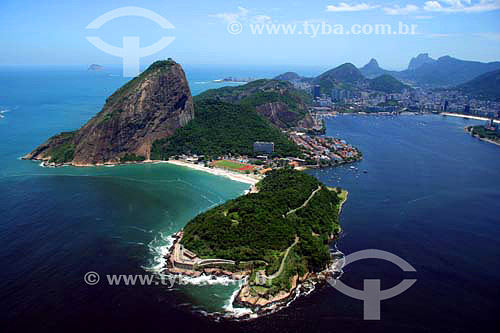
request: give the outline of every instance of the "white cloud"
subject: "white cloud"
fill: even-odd
[[[424,33],[420,35],[425,38],[436,38],[440,39],[445,38],[462,37],[464,35],[461,33]]]
[[[450,34],[442,34],[436,33],[438,34],[428,34],[427,37],[432,38],[445,38],[453,36]]]
[[[349,12],[364,11],[369,10],[380,7],[378,6],[374,6],[363,3],[354,5],[350,5],[346,3],[340,3],[338,6],[334,5],[328,5],[326,9],[327,11],[336,12]]]
[[[434,16],[422,15],[418,15],[420,16],[415,16],[416,19],[426,20],[434,18],[432,17]]]
[[[269,23],[273,20],[272,19],[270,16],[266,15],[257,15],[253,17],[253,21],[257,23],[263,24],[264,23]]]
[[[462,0],[433,0],[429,1],[426,1],[423,8],[426,11],[434,12],[455,13],[477,13],[498,10],[500,9],[500,0],[481,0],[477,3],[472,4],[472,0],[463,0],[466,4],[462,3]]]
[[[500,33],[488,32],[484,32],[486,33],[475,33],[472,35],[478,36],[485,39],[490,40],[496,41],[500,41]]]
[[[212,17],[224,20],[224,21],[229,22],[246,19],[247,16],[249,12],[249,10],[243,7],[238,7],[238,12],[228,13],[221,13],[210,15],[208,16]]]
[[[209,15],[209,17],[216,18],[228,23],[234,21],[246,22],[261,23],[259,24],[271,23],[272,19],[271,16],[261,14],[257,15],[250,15],[250,10],[243,7],[238,7],[238,12],[231,12],[221,13]]]
[[[384,12],[388,15],[406,15],[419,11],[419,7],[415,5],[411,4],[409,4],[404,7],[394,6],[396,7],[390,8],[383,8]]]

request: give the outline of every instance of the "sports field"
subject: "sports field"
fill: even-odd
[[[234,171],[245,173],[247,170],[251,172],[255,169],[255,166],[235,161],[225,160],[220,160],[210,163],[214,166],[220,168],[228,169]]]

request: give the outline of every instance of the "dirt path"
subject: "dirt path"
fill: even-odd
[[[299,237],[297,236],[295,236],[295,240],[293,244],[289,247],[288,247],[282,260],[280,265],[279,270],[270,276],[266,277],[267,280],[276,278],[278,276],[281,274],[284,268],[285,262],[290,250],[298,243],[299,239]]]
[[[308,199],[303,203],[300,207],[293,209],[286,213],[286,217],[287,216],[292,213],[296,212],[296,211],[301,209],[304,208],[318,191],[321,190],[321,186],[318,186],[318,188],[312,192]]]

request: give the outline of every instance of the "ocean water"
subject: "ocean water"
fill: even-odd
[[[126,81],[115,66],[101,72],[87,72],[85,66],[65,67],[0,67],[0,155],[0,286],[2,326],[6,331],[66,329],[77,330],[158,330],[193,329],[239,331],[279,331],[283,330],[344,331],[468,331],[479,328],[486,331],[497,324],[500,272],[500,205],[499,147],[479,141],[463,133],[463,127],[478,122],[439,116],[364,117],[344,116],[327,120],[328,134],[344,138],[362,150],[365,158],[352,169],[348,166],[310,172],[327,184],[341,186],[350,192],[341,217],[344,233],[336,246],[346,254],[359,250],[373,248],[389,251],[405,259],[417,269],[416,273],[403,273],[394,265],[376,260],[364,260],[345,267],[342,281],[360,289],[365,278],[380,278],[384,290],[406,278],[417,278],[417,283],[402,295],[382,302],[382,320],[377,322],[362,321],[362,301],[351,299],[328,286],[296,301],[287,309],[251,322],[214,321],[203,314],[223,310],[235,287],[220,285],[202,286],[177,284],[173,289],[166,286],[133,286],[85,285],[83,275],[90,270],[103,274],[153,274],[169,241],[168,237],[198,213],[243,193],[248,186],[225,178],[164,164],[89,168],[43,168],[33,162],[18,159],[56,132],[78,128],[101,108],[106,97]],[[222,85],[210,81],[224,77],[271,77],[287,70],[282,68],[256,68],[185,66],[193,94]],[[304,75],[318,74],[321,68],[291,68]]]

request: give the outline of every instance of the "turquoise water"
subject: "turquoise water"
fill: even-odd
[[[103,72],[89,72],[83,67],[5,67],[0,69],[0,106],[4,116],[0,121],[0,200],[2,273],[1,290],[13,296],[11,315],[29,310],[35,314],[45,311],[44,302],[33,304],[33,295],[63,312],[66,306],[63,301],[49,300],[57,285],[80,285],[85,271],[96,271],[102,274],[145,274],[147,269],[158,265],[167,244],[167,237],[182,228],[190,219],[209,208],[241,195],[250,186],[226,178],[167,164],[132,165],[111,167],[81,168],[68,167],[58,168],[42,168],[35,162],[18,159],[55,133],[80,127],[101,108],[106,97],[127,81],[119,75],[119,67]],[[235,287],[213,286],[203,288],[192,286],[181,286],[175,290],[158,289],[159,293],[177,293],[171,304],[186,302],[198,305],[204,310],[222,311]],[[209,82],[219,76],[194,72],[193,93],[222,85]],[[51,280],[43,289],[22,288],[32,277],[31,272],[36,272]],[[85,294],[85,288],[75,292]]]
[[[497,322],[499,289],[500,227],[499,147],[472,138],[463,132],[463,127],[479,122],[439,116],[375,117],[338,117],[327,121],[327,134],[341,137],[363,150],[364,158],[354,170],[347,166],[310,172],[327,184],[347,188],[349,196],[341,217],[344,233],[337,246],[345,254],[368,248],[387,250],[405,259],[417,269],[417,283],[404,294],[382,303],[382,320],[377,323],[362,321],[362,302],[348,297],[327,286],[301,299],[279,313],[247,323],[216,322],[193,313],[193,305],[201,311],[222,311],[234,286],[177,286],[173,290],[163,286],[87,286],[82,279],[86,272],[95,271],[101,274],[143,274],[159,263],[169,236],[198,213],[243,193],[249,186],[217,176],[165,164],[88,168],[42,168],[37,163],[17,159],[58,131],[77,129],[100,109],[106,97],[125,82],[117,69],[95,73],[80,67],[0,67],[0,110],[6,111],[0,121],[0,286],[2,299],[0,310],[6,319],[5,331],[48,330],[128,330],[281,331],[347,331],[394,332],[489,331]],[[396,266],[378,261],[365,260],[347,267],[342,278],[345,284],[361,289],[365,278],[380,278],[384,290],[406,278]],[[186,70],[194,94],[219,85],[209,81],[226,76],[274,76],[286,69],[204,68],[187,66]],[[321,72],[307,67],[297,72],[307,75]]]

